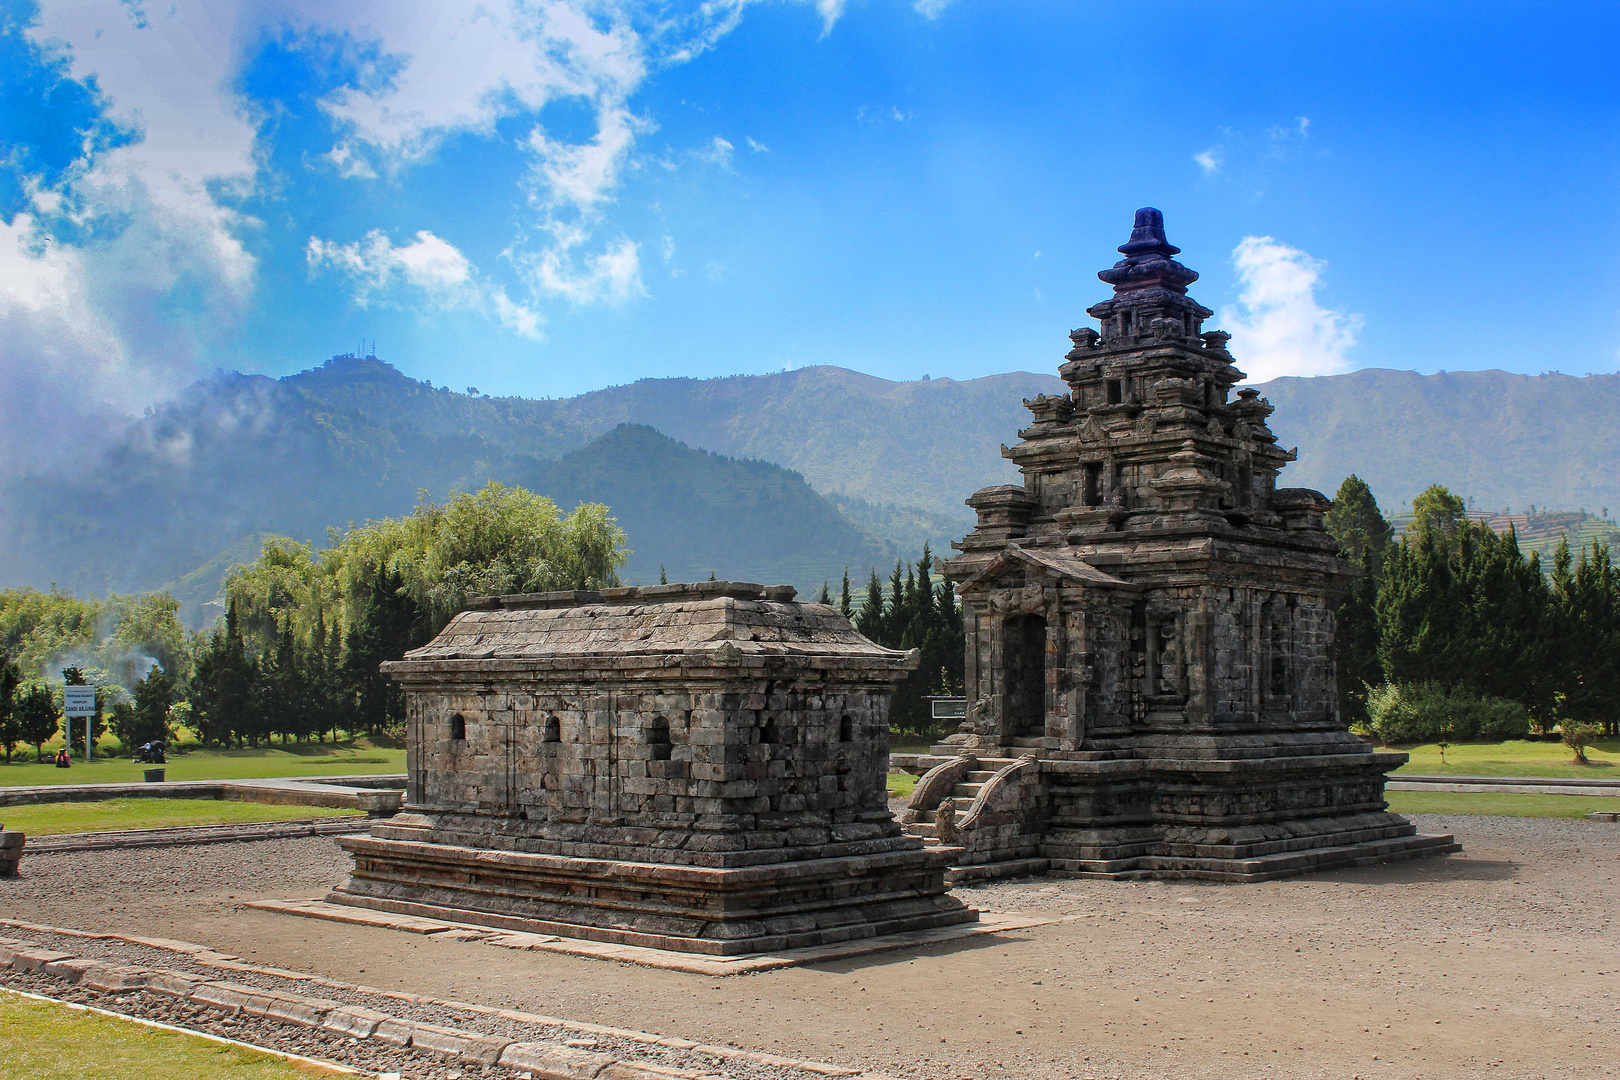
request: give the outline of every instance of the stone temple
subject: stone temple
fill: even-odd
[[[975,921],[978,913],[946,894],[945,873],[952,854],[904,833],[887,808],[888,709],[893,686],[916,668],[916,655],[884,649],[861,637],[832,607],[794,602],[794,588],[710,582],[478,599],[431,643],[384,667],[406,690],[409,783],[402,812],[362,836],[339,840],[354,859],[353,873],[327,901],[491,926],[721,956],[826,944]]]
[[[1334,611],[1353,575],[1322,525],[1329,501],[1317,491],[1277,486],[1278,474],[1293,457],[1266,427],[1271,407],[1254,389],[1231,390],[1244,378],[1226,347],[1230,334],[1202,329],[1211,312],[1186,294],[1198,275],[1175,260],[1158,210],[1143,209],[1116,265],[1099,273],[1114,295],[1088,309],[1102,330],[1076,329],[1061,374],[1070,391],[1025,402],[1033,421],[1004,453],[1023,473],[1023,484],[985,488],[967,500],[979,520],[945,568],[964,604],[968,717],[961,732],[913,765],[927,769],[906,816],[912,833],[959,848],[952,880],[1042,871],[1068,876],[1187,877],[1246,882],[1329,867],[1457,850],[1450,836],[1419,836],[1408,821],[1385,810],[1385,774],[1407,760],[1404,754],[1378,753],[1348,732],[1336,709]]]

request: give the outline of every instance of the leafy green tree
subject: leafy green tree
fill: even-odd
[[[17,696],[15,708],[22,742],[34,746],[37,756],[44,743],[55,736],[60,726],[60,714],[54,695],[48,687],[41,683],[30,683]]]
[[[1436,484],[1429,487],[1413,500],[1414,521],[1413,528],[1419,531],[1432,531],[1449,540],[1456,536],[1468,519],[1465,500],[1453,494],[1444,486]]]
[[[847,565],[843,573],[839,605],[840,614],[847,619],[852,619],[853,613],[849,573]]]
[[[22,727],[16,712],[16,693],[21,681],[21,669],[13,662],[6,660],[0,663],[0,747],[4,748],[7,764],[11,762],[15,746],[24,741]]]

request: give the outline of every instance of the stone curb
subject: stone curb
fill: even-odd
[[[364,1007],[177,972],[79,958],[14,939],[0,937],[0,969],[37,973],[96,992],[117,993],[138,989],[159,993],[229,1015],[246,1014],[400,1048],[418,1048],[467,1064],[495,1065],[532,1074],[534,1080],[716,1080],[719,1074],[619,1059],[615,1055],[552,1042],[521,1042],[494,1035],[410,1021]],[[589,1025],[568,1023],[568,1027],[614,1035],[639,1035],[650,1045],[696,1051],[715,1057],[798,1071],[806,1075],[891,1080],[888,1076],[816,1062]],[[526,1022],[564,1023],[551,1018],[406,994],[372,991],[381,995],[422,1004],[441,1004]],[[256,968],[198,946],[175,942],[157,946],[191,954],[199,963],[254,972],[275,970]],[[90,939],[122,940],[151,946],[155,940],[96,934],[0,921],[0,925],[24,927]],[[367,988],[303,977],[312,984],[365,992]]]
[[[376,822],[371,817],[336,817],[288,820],[277,822],[258,822],[135,830],[118,830],[96,833],[61,834],[29,837],[24,850],[31,856],[144,847],[188,846],[205,844],[352,834],[368,831]]]

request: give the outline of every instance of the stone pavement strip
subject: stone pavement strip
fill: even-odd
[[[367,831],[373,822],[365,817],[348,818],[338,817],[145,829],[117,830],[99,832],[34,836],[27,839],[25,849],[28,854],[52,854],[143,847],[178,846],[329,835],[342,835]]]
[[[96,1006],[123,1016],[183,1004],[203,1034],[232,1036],[276,1026],[303,1029],[324,1040],[325,1056],[364,1067],[398,1060],[386,1052],[408,1050],[491,1077],[528,1077],[539,1080],[803,1080],[824,1077],[894,1080],[888,1076],[839,1066],[488,1007],[325,980],[308,974],[248,964],[200,945],[168,939],[93,933],[0,919],[0,929],[27,937],[0,937],[0,986]],[[421,1016],[447,1017],[458,1013],[484,1022],[485,1032],[424,1021]],[[359,1061],[342,1060],[349,1045],[359,1051]],[[528,1027],[551,1038],[521,1038]],[[149,963],[119,963],[120,953]]]
[[[1031,928],[1054,920],[1020,914],[981,912],[978,921],[775,952],[733,957],[718,957],[639,946],[509,930],[326,902],[320,899],[251,901],[243,906],[297,916],[392,929],[408,933],[481,942],[510,949],[546,951],[632,963],[643,966],[713,976],[735,975],[821,962],[984,934]]]

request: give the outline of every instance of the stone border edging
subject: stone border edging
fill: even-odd
[[[29,856],[140,847],[198,845],[216,843],[348,834],[367,831],[373,825],[373,819],[361,816],[177,827],[31,836],[26,841],[24,849]]]
[[[155,1021],[148,1019],[5,987],[0,987],[0,992],[24,998],[63,1006],[73,1011],[83,1011],[114,1019],[251,1051],[312,1066],[324,1071],[344,1075],[371,1076],[376,1074],[339,1064],[224,1037],[210,1033]]]
[[[105,995],[141,990],[163,994],[213,1010],[307,1027],[398,1048],[418,1048],[471,1064],[495,1065],[533,1074],[534,1080],[707,1080],[720,1074],[627,1061],[613,1055],[552,1042],[515,1041],[498,1036],[406,1020],[360,1006],[170,971],[77,958],[68,953],[36,947],[18,939],[0,937],[0,969],[32,972]],[[197,965],[282,978],[294,977],[306,984],[531,1023],[568,1028],[586,1035],[610,1035],[660,1047],[693,1051],[720,1059],[798,1071],[812,1077],[846,1077],[861,1080],[898,1080],[890,1076],[804,1059],[797,1059],[522,1012],[326,980],[316,976],[245,963],[204,946],[175,940],[83,931],[1,919],[0,926],[73,938],[117,941],[186,954]]]
[[[0,787],[0,806],[63,802],[96,801],[123,798],[173,798],[253,802],[282,805],[307,805],[359,809],[381,817],[397,812],[403,797],[407,774],[377,774],[373,776],[287,777],[178,781],[155,783],[128,782]]]

